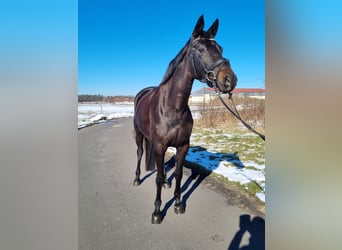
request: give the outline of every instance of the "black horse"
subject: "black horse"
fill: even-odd
[[[181,201],[181,195],[180,186],[183,173],[183,163],[189,147],[190,136],[192,131],[193,119],[188,103],[194,79],[207,83],[209,87],[213,87],[224,93],[230,93],[235,87],[237,82],[237,78],[231,68],[228,60],[222,57],[223,49],[214,39],[218,29],[218,18],[207,31],[203,31],[204,25],[204,18],[203,14],[198,20],[191,37],[175,58],[170,63],[161,83],[158,87],[149,87],[142,90],[135,96],[135,105],[134,126],[136,134],[135,138],[138,149],[137,152],[138,159],[134,182],[134,185],[140,185],[140,165],[143,152],[143,143],[145,140],[146,170],[154,170],[156,164],[157,168],[156,184],[157,188],[155,204],[155,209],[152,215],[152,223],[157,224],[161,223],[162,219],[162,215],[160,210],[161,202],[161,190],[162,186],[170,188],[170,184],[167,180],[164,168],[164,156],[167,149],[170,146],[176,147],[176,161],[175,176],[176,184],[174,194],[175,204],[174,209],[175,213],[185,213],[185,208]]]

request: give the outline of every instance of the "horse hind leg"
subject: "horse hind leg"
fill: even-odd
[[[154,201],[155,208],[153,213],[152,214],[152,224],[160,224],[162,221],[163,217],[161,212],[160,209],[162,201],[161,200],[161,193],[162,187],[165,181],[164,168],[164,157],[166,149],[162,146],[160,144],[157,150],[155,150],[155,156],[157,168],[156,185],[157,189],[155,203]]]
[[[165,167],[164,170],[164,177],[163,186],[166,190],[167,189],[171,188],[171,184],[168,180],[167,176],[165,172]]]
[[[145,151],[146,161],[145,165],[146,167],[146,171],[153,171],[155,168],[156,163],[153,142],[145,138]],[[168,181],[166,173],[165,168],[163,168],[164,170],[163,174],[164,178],[163,187],[165,188],[169,188],[171,187],[171,183]]]
[[[133,182],[134,187],[135,186],[139,186],[141,183],[140,177],[141,169],[140,164],[141,166],[141,160],[143,153],[143,143],[144,137],[140,132],[136,131],[136,135],[135,138],[137,146],[137,165],[135,173],[135,178]]]

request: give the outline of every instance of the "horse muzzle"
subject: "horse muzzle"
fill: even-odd
[[[221,71],[221,73],[220,71],[216,80],[217,88],[223,93],[230,93],[236,87],[237,83],[237,78],[235,74],[231,71],[232,72],[224,72],[223,68]]]

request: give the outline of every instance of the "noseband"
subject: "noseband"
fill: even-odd
[[[218,60],[211,65],[210,67],[206,67],[206,65],[202,62],[197,54],[196,54],[194,45],[197,41],[201,39],[205,39],[206,38],[198,38],[194,40],[193,40],[190,45],[191,53],[190,55],[192,59],[192,66],[197,78],[198,79],[202,82],[207,82],[210,87],[212,87],[217,88],[217,84],[216,82],[218,75],[222,68],[225,63],[229,63],[229,61],[223,57]],[[194,60],[200,66],[205,73],[205,78],[200,78],[196,68]],[[213,70],[219,66],[219,68],[216,74]],[[211,41],[216,41],[213,39],[206,39]]]

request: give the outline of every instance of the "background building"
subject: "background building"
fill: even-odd
[[[192,92],[189,99],[189,103],[206,103],[215,98],[216,94],[215,89],[213,88],[203,88],[196,91]],[[235,88],[232,92],[234,96],[246,97],[255,98],[265,99],[265,89],[257,88]]]

